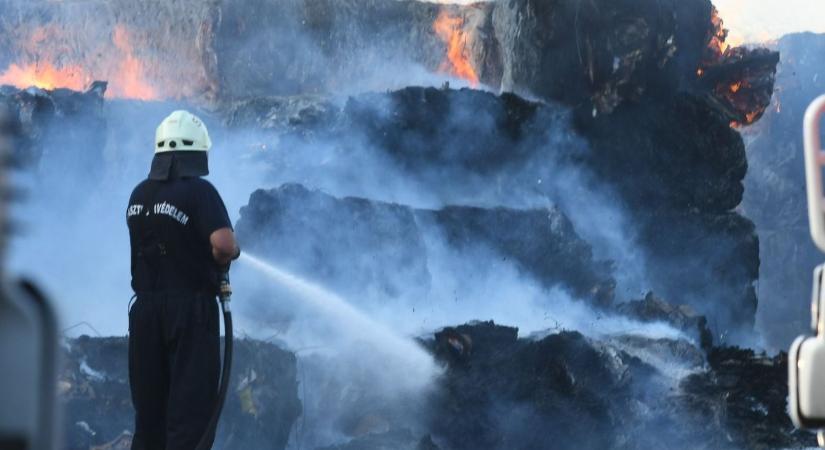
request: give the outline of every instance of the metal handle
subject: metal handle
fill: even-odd
[[[225,312],[231,312],[231,305],[232,290],[231,285],[229,279],[228,272],[224,272],[220,274],[219,287],[219,291],[218,296],[222,307]]]
[[[823,308],[823,293],[823,274],[825,274],[825,264],[815,267],[813,274],[813,281],[811,299],[811,328],[813,333],[818,336],[825,336],[825,313],[825,308]]]
[[[823,167],[825,167],[825,153],[821,144],[820,124],[825,112],[825,95],[816,99],[807,109],[804,119],[804,146],[806,170],[807,192],[810,230],[813,241],[820,250],[825,252],[825,196],[823,192],[822,177]]]

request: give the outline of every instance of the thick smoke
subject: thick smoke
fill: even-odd
[[[249,149],[248,156],[266,167],[267,176],[258,187],[273,188],[292,182],[339,197],[351,196],[430,209],[459,204],[485,207],[550,208],[556,205],[569,213],[576,229],[596,246],[597,257],[615,259],[622,268],[617,274],[623,298],[633,298],[645,287],[643,267],[633,246],[632,230],[609,190],[600,190],[595,179],[559,159],[559,153],[588,151],[586,145],[571,132],[569,119],[562,119],[551,129],[530,158],[496,175],[495,182],[472,171],[452,167],[410,171],[359,132],[337,133],[335,139],[297,139],[288,133],[264,132],[239,133],[235,147]],[[352,303],[401,335],[424,335],[442,327],[480,319],[518,326],[523,336],[574,329],[594,338],[627,333],[654,338],[685,338],[667,325],[644,324],[598,312],[560,287],[550,289],[490,248],[479,247],[459,252],[447,244],[441,230],[420,221],[417,225],[423,235],[422,250],[426,255],[426,286],[416,277],[393,276],[390,288],[368,284],[336,285]],[[324,414],[310,413],[302,426],[314,432],[300,434],[295,444],[309,447],[329,444],[341,438],[348,426],[341,424],[356,411],[364,412],[362,395],[331,401],[330,391],[367,393],[383,400],[379,404],[398,404],[385,400],[409,391],[399,390],[399,379],[386,371],[380,361],[372,361],[363,343],[341,338],[335,327],[311,309],[299,308],[266,280],[240,267],[234,273],[238,289],[237,309],[243,315],[239,328],[253,337],[278,339],[299,352],[310,388],[301,393],[303,402],[314,412],[323,408]],[[343,254],[328,248],[323,257],[340,265],[369,266],[361,261],[375,257],[369,251],[356,248]],[[333,214],[314,217],[313,228],[335,231],[341,241],[359,241],[338,224],[338,219]],[[266,256],[274,263],[307,270],[298,274],[310,280],[319,278],[307,253],[304,261],[287,261],[278,253]],[[453,119],[465,126],[491,126],[492,120],[469,108],[454,112]],[[416,402],[406,401],[411,406],[402,426],[416,427]],[[316,205],[298,205],[287,213],[301,215],[301,209],[316,210]],[[445,140],[440,147],[458,151],[460,144]],[[401,267],[385,267],[386,273],[403,272]],[[371,99],[379,109],[384,99],[378,95]],[[409,236],[408,241],[395,244],[405,249],[415,237]],[[292,242],[291,247],[302,249],[303,242]],[[560,119],[567,113],[559,109]]]
[[[358,130],[312,140],[298,139],[286,129],[227,127],[221,114],[198,110],[213,134],[215,146],[210,155],[211,180],[221,192],[234,222],[253,190],[295,183],[339,197],[352,196],[433,210],[452,205],[515,208],[561,208],[579,234],[593,246],[596,259],[614,261],[619,300],[635,298],[649,288],[644,260],[635,245],[635,231],[615,194],[587,173],[565,162],[564,157],[589,151],[584,141],[573,133],[567,110],[552,108],[559,119],[532,144],[529,156],[515,165],[499,168],[493,177],[446,161],[448,168],[410,168],[385,153]],[[38,165],[18,177],[30,197],[14,210],[23,230],[12,246],[12,264],[17,271],[37,274],[58,303],[66,327],[86,323],[69,334],[121,335],[127,332],[127,305],[132,294],[129,284],[129,246],[124,214],[131,188],[146,176],[152,155],[154,126],[172,110],[193,105],[116,101],[105,104],[106,133],[104,142],[53,142]],[[345,298],[378,324],[401,337],[425,336],[441,327],[479,319],[517,326],[523,336],[573,329],[591,337],[631,334],[654,338],[682,339],[686,336],[667,325],[642,323],[600,312],[561,287],[547,287],[490,248],[479,247],[459,252],[447,244],[441,230],[421,223],[430,285],[424,287],[399,279],[391,294],[364,286],[349,286],[348,292],[362,292],[357,298]],[[382,347],[381,334],[359,333],[335,323],[336,315],[324,316],[247,267],[237,264],[233,269],[239,334],[278,341],[298,354],[304,377],[305,433],[294,433],[292,446],[301,448],[332,444],[347,438],[357,426],[345,422],[350,411],[363,409],[366,400],[407,409],[388,416],[405,417],[402,426],[414,428],[426,418],[415,418],[428,393],[420,381],[438,372],[434,368],[419,378],[409,378],[402,365],[388,370],[387,359],[374,349]],[[342,107],[347,100],[342,94],[391,89],[414,84],[437,86],[447,79],[408,59],[388,60],[384,57],[394,49],[377,47],[362,50],[351,59],[365,65],[348,68],[330,108]],[[303,70],[320,72],[333,64],[311,39],[298,35],[289,44],[310,55]],[[489,127],[494,121],[467,104],[455,109],[449,119],[462,128]],[[301,87],[270,77],[264,90],[286,93]],[[446,154],[461,156],[461,142],[447,138],[437,144]],[[339,261],[370,258],[370,254],[327,254]],[[50,132],[57,136],[71,132],[55,122]],[[381,111],[381,95],[365,100]],[[311,272],[297,274],[313,282],[315,274]],[[357,393],[341,398],[332,394],[353,391]],[[519,410],[516,405],[500,405],[508,411]],[[257,42],[234,43],[252,48]],[[465,84],[459,80],[450,80],[455,87]]]
[[[357,133],[329,142],[302,143],[283,133],[226,129],[219,117],[201,112],[214,137],[215,146],[210,155],[211,180],[223,194],[233,221],[253,190],[295,182],[342,197],[348,195],[434,209],[453,204],[518,208],[549,208],[555,205],[567,211],[577,231],[595,246],[598,258],[611,258],[634,271],[616,273],[629,298],[644,288],[643,271],[632,246],[632,231],[609,191],[600,191],[592,178],[557,159],[559,146],[587,152],[585,144],[571,133],[567,121],[561,120],[533,157],[499,175],[497,184],[469,171],[427,171],[411,174]],[[70,333],[121,335],[126,332],[126,308],[130,297],[128,243],[124,214],[131,188],[147,175],[155,123],[181,104],[112,102],[106,105],[107,135],[98,164],[69,170],[60,155],[69,157],[93,151],[94,144],[56,147],[35,170],[23,175],[31,197],[15,211],[25,232],[13,246],[13,263],[19,271],[37,273],[60,305],[66,326],[86,322],[92,327],[79,327]],[[478,319],[518,326],[523,335],[574,329],[592,337],[631,333],[656,338],[683,338],[669,326],[643,324],[597,312],[562,288],[547,288],[490,249],[479,248],[458,252],[450,247],[439,230],[422,224],[431,285],[424,291],[417,285],[397,284],[395,298],[360,285],[349,289],[364,295],[348,299],[378,323],[401,336],[425,335],[438,328]],[[239,334],[264,339],[275,339],[298,353],[309,387],[302,393],[303,401],[316,414],[308,415],[302,445],[324,445],[341,441],[351,427],[340,422],[352,411],[363,407],[361,395],[330,402],[330,391],[368,390],[385,404],[410,405],[405,426],[415,428],[416,402],[423,401],[421,386],[411,390],[410,379],[385,369],[386,358],[369,358],[376,343],[343,333],[333,317],[321,316],[242,264],[233,267]],[[371,258],[369,254],[330,254],[335,259]],[[456,114],[456,120],[485,120],[467,111]],[[299,274],[312,281],[313,272]]]

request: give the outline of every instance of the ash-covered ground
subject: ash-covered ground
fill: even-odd
[[[2,104],[18,121],[18,180],[30,195],[15,211],[25,233],[12,245],[13,267],[39,274],[67,318],[66,363],[60,386],[66,410],[66,449],[115,448],[128,444],[131,419],[124,339],[126,319],[129,269],[124,213],[130,189],[147,173],[155,124],[174,108],[194,109],[213,134],[210,180],[223,192],[244,250],[287,274],[277,284],[242,261],[232,267],[240,335],[229,399],[216,449],[437,449],[682,448],[695,449],[794,448],[814,445],[812,435],[794,431],[786,414],[786,356],[775,351],[797,332],[807,298],[780,298],[786,282],[801,296],[809,286],[802,218],[801,149],[788,145],[773,153],[773,141],[798,142],[797,113],[780,115],[775,101],[792,92],[799,112],[818,82],[813,35],[788,37],[775,49],[728,47],[712,4],[705,0],[496,1],[463,6],[392,0],[213,2],[194,8],[183,28],[167,18],[191,2],[142,3],[108,0],[102,13],[87,3],[1,3],[0,38],[9,43],[3,61],[26,61],[39,55],[25,41],[58,34],[67,44],[61,58],[113,76],[86,91],[1,88]],[[146,62],[140,100],[122,99],[120,64],[99,59],[120,42],[125,29],[133,42],[132,56]],[[461,46],[458,61],[437,25],[445,16]],[[795,62],[804,68],[805,91],[793,88]]]

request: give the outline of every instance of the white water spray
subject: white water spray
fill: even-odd
[[[327,320],[347,338],[366,342],[381,354],[386,365],[402,371],[406,376],[417,380],[422,384],[427,384],[438,371],[434,360],[419,344],[408,338],[402,337],[384,325],[375,321],[337,295],[322,287],[301,278],[249,254],[243,252],[240,261],[259,272],[293,295],[295,300],[299,300],[324,317],[318,320]]]

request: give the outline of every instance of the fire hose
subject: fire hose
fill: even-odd
[[[232,291],[227,270],[221,273],[220,278],[219,299],[224,319],[225,336],[224,341],[224,355],[220,382],[216,404],[209,422],[208,426],[195,450],[207,450],[211,448],[211,443],[214,439],[221,414],[226,399],[231,371],[233,352],[233,326],[231,310],[231,301]]]

